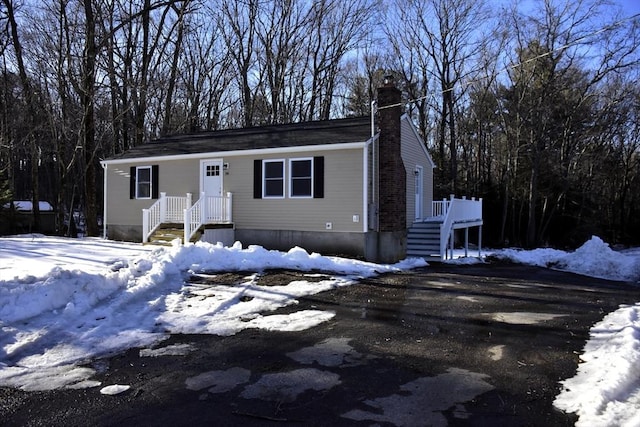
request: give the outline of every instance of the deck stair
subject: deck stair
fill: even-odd
[[[482,199],[468,198],[457,199],[452,194],[450,198],[432,202],[432,216],[420,221],[414,222],[407,232],[407,256],[430,258],[436,257],[442,260],[454,257],[455,230],[464,230],[464,255],[468,256],[469,238],[469,229],[473,227],[479,227],[478,238],[478,256],[481,252],[481,240],[483,220],[482,215]]]
[[[189,242],[193,243],[201,239],[206,226],[222,224],[226,226],[232,225],[232,193],[227,193],[223,196],[208,196],[203,192],[198,200],[194,202],[192,194],[188,192],[185,197],[179,196],[169,196],[161,191],[159,199],[148,208],[142,209],[142,242],[163,245],[170,245],[175,239],[179,239],[185,243]]]
[[[182,242],[184,235],[184,229],[183,224],[171,223],[173,224],[162,224],[153,232],[145,244],[148,244],[162,246],[171,246],[173,241],[177,239]],[[194,243],[200,240],[204,230],[204,226],[201,226],[195,234],[190,239],[191,243]]]
[[[407,255],[414,257],[436,257],[440,258],[440,227],[443,222],[437,222],[420,222],[414,223],[408,231],[407,240]]]

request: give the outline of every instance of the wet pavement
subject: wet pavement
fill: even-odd
[[[560,388],[559,380],[574,376],[590,327],[621,304],[640,302],[640,287],[538,268],[501,264],[485,264],[472,266],[435,265],[408,272],[380,276],[352,286],[300,299],[300,303],[277,311],[282,314],[305,309],[335,311],[334,319],[303,332],[273,332],[246,330],[233,336],[175,335],[152,349],[135,349],[111,358],[94,361],[90,366],[99,372],[94,378],[106,385],[130,385],[127,391],[114,395],[101,395],[98,388],[29,393],[0,387],[0,425],[189,425],[422,426],[563,426],[575,424],[575,416],[554,409],[552,403]],[[274,272],[264,277],[276,284],[295,279],[295,272]],[[234,274],[219,276],[219,280],[234,281]]]

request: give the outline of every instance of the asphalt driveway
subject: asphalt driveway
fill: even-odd
[[[153,350],[134,349],[112,358],[91,362],[102,384],[124,384],[132,386],[127,392],[111,396],[99,394],[98,388],[29,393],[0,387],[0,425],[17,425],[282,425],[443,426],[447,425],[556,426],[574,425],[575,417],[553,409],[552,403],[560,388],[559,380],[574,376],[590,327],[621,304],[640,302],[640,287],[538,268],[503,264],[485,264],[472,266],[434,265],[405,273],[385,275],[348,287],[302,299],[298,305],[279,310],[283,313],[304,309],[331,310],[337,314],[331,321],[302,332],[271,332],[246,330],[234,336],[175,335]],[[263,283],[281,284],[296,279],[297,272],[275,271],[262,276]],[[225,274],[216,279],[231,283],[243,275]]]

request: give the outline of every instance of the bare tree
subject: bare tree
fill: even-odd
[[[514,13],[513,22],[525,22],[526,25],[514,25],[520,45],[516,66],[510,75],[518,102],[516,120],[510,122],[518,127],[517,140],[528,164],[526,194],[526,225],[525,241],[530,247],[545,240],[552,220],[566,204],[566,198],[575,181],[575,172],[587,145],[593,140],[595,128],[588,125],[592,120],[594,105],[599,96],[599,84],[606,76],[637,65],[637,29],[629,28],[622,31],[618,25],[595,26],[595,17],[604,15],[606,2],[598,0],[587,0],[556,2],[545,0],[540,10],[525,18]],[[601,55],[596,68],[590,67],[585,54],[590,50]]]
[[[3,0],[6,11],[11,36],[11,40],[13,45],[18,73],[22,87],[26,106],[27,118],[26,122],[29,132],[27,135],[30,155],[31,173],[31,197],[33,208],[33,224],[35,229],[39,231],[40,225],[40,214],[39,203],[40,199],[39,190],[39,164],[38,135],[35,133],[38,127],[37,110],[36,104],[37,100],[25,65],[24,54],[18,28],[13,0]]]
[[[303,8],[302,3],[292,0],[276,0],[265,5],[258,17],[257,30],[259,67],[263,70],[264,77],[263,92],[265,97],[269,102],[268,122],[275,123],[290,122],[295,118],[295,113],[291,107],[294,103],[292,90],[288,82],[296,82],[303,79],[304,67],[302,60],[305,46],[307,23],[307,12]]]
[[[477,58],[482,46],[487,41],[487,36],[477,29],[486,26],[489,16],[484,1],[460,0],[413,0],[406,2],[396,2],[400,23],[388,30],[392,39],[401,40],[405,36],[404,46],[397,45],[404,52],[411,51],[411,58],[417,62],[416,66],[424,72],[420,79],[425,83],[418,90],[424,90],[429,79],[424,73],[430,73],[440,98],[437,105],[438,113],[437,160],[441,171],[440,178],[444,193],[455,192],[458,186],[458,143],[456,133],[456,116],[460,101],[465,91],[464,79],[474,79],[479,70]],[[448,153],[448,167],[443,167]]]
[[[223,0],[219,8],[221,13],[218,17],[218,26],[226,43],[226,49],[234,61],[234,72],[237,76],[237,83],[242,111],[242,122],[244,126],[254,126],[254,114],[255,102],[253,94],[254,89],[260,84],[255,81],[260,82],[261,76],[254,77],[252,73],[255,69],[256,55],[255,48],[256,28],[259,4],[258,0],[249,0],[245,2],[239,2],[232,0]]]
[[[361,44],[366,37],[376,5],[366,0],[359,0],[347,2],[336,0],[322,0],[313,3],[310,13],[310,21],[308,46],[306,64],[311,81],[307,98],[305,98],[305,111],[302,116],[303,119],[330,119],[334,98],[334,91],[344,58],[347,53]]]

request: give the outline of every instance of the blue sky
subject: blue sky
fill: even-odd
[[[622,6],[624,13],[625,16],[629,16],[634,15],[640,13],[640,0],[618,0],[619,4]]]
[[[618,0],[622,6],[623,9],[625,13],[625,15],[635,15],[636,13],[640,13],[640,0]]]
[[[640,14],[640,0],[612,0],[612,2],[617,4],[621,6],[623,16],[631,16],[636,14]],[[542,0],[503,0],[504,3],[507,4],[514,2],[520,7],[524,7],[525,9],[538,2],[542,3]]]

